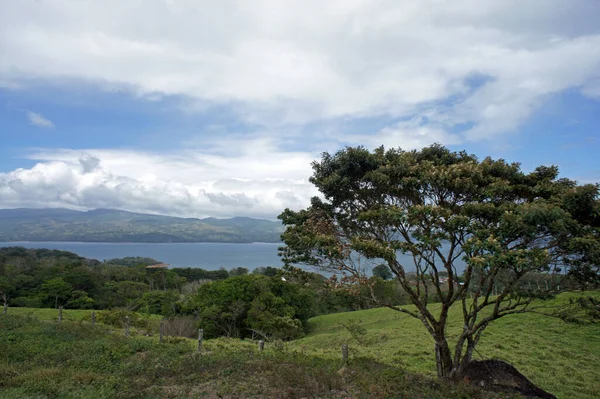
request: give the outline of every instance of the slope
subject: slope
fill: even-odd
[[[509,362],[537,385],[561,398],[597,398],[600,392],[600,324],[571,324],[558,319],[535,314],[508,316],[491,324],[485,332],[477,349],[475,360],[494,358]],[[404,367],[409,371],[434,375],[435,371],[434,354],[434,342],[419,320],[387,308],[367,310],[319,316],[309,320],[312,330],[308,336],[292,343],[297,350],[326,358],[339,358],[340,346],[345,343],[349,344],[351,357],[376,359],[386,364]],[[459,309],[455,308],[451,314],[449,333],[457,337],[461,330]],[[563,294],[560,298],[546,305],[553,306],[560,300],[566,300],[570,294]],[[595,297],[600,298],[600,292],[594,292]]]

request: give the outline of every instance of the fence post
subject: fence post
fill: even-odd
[[[125,316],[125,336],[128,337],[129,337],[129,316]]]
[[[161,343],[163,342],[164,328],[164,319],[161,319],[159,329],[159,343]]]
[[[435,354],[437,370],[438,377],[440,377],[441,379],[443,372],[441,362],[441,357],[440,348],[438,344],[436,342],[435,347]]]
[[[203,329],[199,329],[198,334],[198,343],[197,350],[199,353],[202,349],[203,331]]]
[[[259,350],[260,351],[262,352],[264,349],[264,344],[265,344],[263,340],[259,340],[258,344]]]
[[[343,344],[342,347],[342,357],[344,364],[347,364],[348,362],[348,346],[347,344]]]
[[[96,318],[96,316],[95,311],[92,311],[91,314],[91,322],[92,326],[95,326]]]
[[[63,318],[63,306],[60,306],[58,310],[58,322],[61,323]]]

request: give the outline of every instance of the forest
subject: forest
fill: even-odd
[[[102,262],[65,251],[16,247],[0,248],[0,296],[9,307],[84,309],[108,310],[115,309],[136,313],[161,315],[165,317],[192,316],[195,325],[203,324],[208,337],[224,336],[241,337],[252,335],[252,331],[259,331],[263,334],[288,339],[304,335],[308,318],[321,314],[371,308],[377,305],[366,295],[357,295],[346,290],[328,290],[329,280],[322,275],[291,267],[284,268],[260,267],[251,272],[245,268],[206,270],[199,268],[147,268],[160,262],[151,258],[133,257],[112,259]],[[399,304],[404,300],[394,282],[372,277],[379,296],[389,302]]]

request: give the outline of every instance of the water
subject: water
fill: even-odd
[[[228,270],[237,267],[244,267],[250,270],[263,266],[282,267],[283,265],[278,255],[278,248],[283,243],[136,243],[98,243],[76,242],[0,242],[0,247],[13,246],[20,246],[28,248],[42,248],[64,250],[72,252],[87,258],[102,260],[134,256],[147,257],[166,263],[174,267],[189,267],[202,268],[208,270],[216,270],[222,267]],[[411,256],[398,254],[398,259],[404,266],[407,271],[415,271]],[[460,274],[464,269],[464,262],[460,259],[454,263]],[[371,260],[367,263],[367,270],[381,262],[381,260]]]
[[[101,260],[133,256],[148,257],[169,264],[173,267],[194,267],[209,270],[215,270],[220,268],[231,269],[237,267],[245,267],[251,270],[261,266],[281,267],[283,264],[278,255],[278,247],[282,245],[278,243],[253,243],[249,244],[235,243],[98,243],[76,242],[0,242],[0,247],[13,246],[20,246],[28,248],[42,248],[63,250],[72,252],[84,257]]]

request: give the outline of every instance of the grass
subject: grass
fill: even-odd
[[[66,321],[60,324],[36,319],[31,316],[0,314],[0,397],[8,399],[25,398],[176,398],[192,397],[215,398],[422,398],[471,398],[476,399],[497,398],[501,396],[480,391],[473,387],[454,385],[432,378],[407,372],[401,368],[383,364],[367,359],[355,359],[345,367],[337,360],[305,355],[289,349],[284,345],[271,345],[263,352],[259,352],[254,342],[229,339],[206,340],[203,353],[197,353],[191,340],[180,338],[169,339],[161,345],[156,338],[134,335],[126,339],[121,332],[108,326]]]
[[[345,398],[486,398],[495,396],[469,387],[449,385],[436,379],[432,340],[418,319],[384,308],[320,316],[310,320],[311,332],[305,338],[288,343],[270,342],[263,353],[258,352],[255,342],[230,339],[205,340],[203,356],[195,353],[195,341],[181,338],[168,338],[167,343],[159,344],[156,337],[139,336],[132,330],[133,337],[125,339],[121,330],[99,324],[94,329],[87,322],[90,311],[64,310],[62,325],[50,322],[58,317],[55,309],[10,308],[7,316],[0,315],[0,398],[100,398],[107,397],[138,398],[218,397]],[[491,324],[485,332],[474,359],[498,358],[513,364],[535,384],[561,398],[588,399],[600,397],[600,324],[574,324],[535,314],[525,314],[505,317]],[[461,330],[459,309],[454,309],[450,317],[449,337],[456,337]],[[345,367],[341,361],[340,346],[347,343],[350,348],[350,362]],[[570,299],[568,294],[546,303],[551,306]],[[600,299],[600,292],[590,293]]]
[[[16,307],[12,308],[9,308],[8,313],[15,315],[28,316],[33,317],[39,320],[54,321],[58,319],[58,310],[53,308],[33,308]],[[90,317],[92,310],[83,310],[63,309],[63,320],[68,321],[81,321]]]
[[[58,317],[58,310],[53,308],[36,308],[12,307],[7,311],[12,315],[17,315],[31,317],[43,321],[57,321]],[[90,321],[92,310],[67,309],[63,309],[63,321],[77,322]],[[151,314],[136,314],[140,317],[150,322],[151,326],[154,330],[158,330],[158,324],[163,316]],[[102,310],[96,310],[97,316]]]
[[[535,384],[561,398],[600,398],[600,324],[575,324],[536,314],[521,314],[503,318],[492,323],[484,333],[474,358],[494,358],[504,360],[514,365]],[[332,359],[339,358],[341,345],[347,343],[350,347],[351,357],[376,359],[384,364],[402,367],[411,372],[433,375],[435,371],[433,340],[426,331],[420,320],[387,308],[368,310],[320,316],[310,320],[311,332],[308,336],[290,344],[295,350],[309,355]],[[452,310],[448,332],[450,337],[457,337],[461,330],[461,319],[460,308]],[[354,338],[345,326],[349,324],[364,328],[365,333]],[[546,304],[550,306],[569,299],[567,294]],[[600,297],[600,293],[594,292],[593,296]]]

